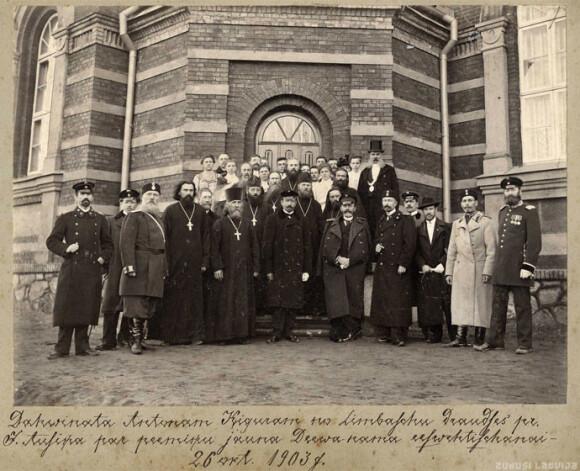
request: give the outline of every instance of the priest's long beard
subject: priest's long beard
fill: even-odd
[[[186,195],[186,196],[181,198],[181,204],[183,205],[184,209],[192,209],[194,204],[194,200],[192,196],[190,195]]]
[[[248,193],[248,200],[250,204],[254,207],[257,206],[262,203],[263,199],[263,195],[259,194],[260,195],[249,195]]]

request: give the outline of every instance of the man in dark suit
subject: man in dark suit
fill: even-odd
[[[358,188],[358,193],[364,208],[371,232],[374,235],[377,223],[383,211],[382,201],[382,197],[387,189],[399,194],[399,186],[397,177],[394,168],[386,163],[386,161],[383,157],[382,141],[378,140],[371,140],[370,143],[368,166],[361,173]]]
[[[165,232],[158,204],[161,189],[158,183],[147,183],[142,190],[142,204],[139,209],[127,215],[122,226],[120,240],[121,259],[123,266],[123,276],[121,277],[119,293],[123,298],[124,315],[130,319],[132,341],[131,352],[135,354],[141,354],[144,329],[144,321],[151,319],[156,312],[164,290],[164,279],[167,272],[167,264],[165,254]]]
[[[450,297],[450,289],[446,282],[444,273],[445,269],[451,226],[435,216],[439,203],[431,198],[425,197],[420,207],[424,214],[425,220],[418,228],[415,261],[420,270],[419,279],[418,304],[418,321],[421,328],[427,331],[427,343],[441,343],[443,331],[442,325],[445,320],[447,325],[448,335],[452,341],[455,337],[457,327],[451,325]]]
[[[331,327],[330,340],[337,342],[343,342],[356,339],[361,335],[361,323],[364,313],[364,279],[366,271],[366,265],[371,253],[372,239],[366,219],[354,216],[356,209],[356,199],[349,195],[343,195],[340,200],[341,215],[332,221],[325,232],[320,253],[321,258],[318,269],[324,280],[327,314],[331,321]]]
[[[83,181],[73,185],[77,206],[74,210],[59,216],[51,233],[46,241],[47,249],[64,259],[59,274],[53,312],[53,325],[59,327],[58,340],[55,346],[55,351],[47,357],[51,360],[68,356],[74,332],[75,338],[75,352],[77,356],[98,355],[98,351],[90,348],[88,330],[90,325],[97,325],[101,301],[102,283],[101,273],[102,267],[111,257],[113,246],[105,216],[92,209],[94,182]]]
[[[541,232],[538,212],[535,206],[523,203],[521,195],[522,179],[515,177],[505,177],[501,183],[506,204],[499,211],[499,241],[496,252],[495,265],[492,278],[493,288],[493,302],[488,341],[476,349],[482,351],[504,348],[504,338],[506,330],[507,307],[510,290],[513,294],[516,313],[518,347],[515,354],[527,354],[532,352],[532,312],[530,298],[530,288],[533,284],[534,274],[541,249]]]
[[[297,193],[291,190],[287,190],[280,193],[281,209],[268,216],[264,230],[263,243],[263,250],[264,270],[269,281],[268,292],[268,306],[274,310],[273,317],[274,332],[268,342],[273,343],[285,338],[292,342],[298,342],[298,338],[292,333],[297,312],[303,308],[304,298],[304,284],[310,277],[312,259],[311,250],[311,240],[306,221],[296,212],[297,198]]]
[[[140,200],[138,191],[131,189],[125,189],[119,193],[119,200],[120,210],[118,214],[113,217],[108,218],[109,229],[114,248],[112,256],[108,267],[107,277],[105,283],[101,312],[103,313],[103,336],[97,350],[112,350],[116,349],[117,345],[128,346],[129,344],[130,331],[128,318],[122,317],[120,329],[117,336],[117,326],[122,308],[122,300],[119,294],[119,285],[122,272],[122,266],[119,243],[120,243],[120,234],[123,221],[128,213],[134,211]]]

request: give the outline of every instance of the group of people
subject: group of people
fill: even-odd
[[[178,183],[173,195],[175,202],[160,212],[161,186],[155,182],[144,184],[141,193],[129,188],[119,194],[120,212],[108,219],[92,209],[94,183],[86,181],[73,185],[77,208],[60,216],[47,240],[47,248],[64,259],[59,276],[54,308],[54,325],[59,327],[58,340],[50,359],[68,356],[74,332],[76,355],[92,355],[127,344],[136,355],[151,347],[145,339],[158,339],[169,345],[212,343],[249,343],[256,333],[256,314],[272,314],[273,332],[267,342],[300,341],[293,331],[297,314],[326,315],[330,321],[330,340],[346,343],[362,336],[365,276],[373,274],[370,320],[380,333],[379,341],[404,346],[414,306],[427,343],[441,343],[446,324],[451,347],[468,345],[468,326],[475,327],[473,347],[480,351],[503,349],[509,291],[514,294],[517,317],[518,354],[532,352],[530,289],[541,247],[540,225],[536,208],[521,201],[522,179],[511,176],[501,181],[506,203],[500,210],[498,229],[489,217],[478,211],[478,192],[467,188],[460,196],[464,215],[450,225],[437,217],[438,200],[408,190],[400,196],[396,171],[386,163],[381,141],[370,141],[368,163],[363,167],[360,155],[347,159],[317,159],[317,166],[301,165],[297,158],[278,159],[275,172],[257,155],[238,167],[226,154],[201,160],[203,170],[191,180]],[[96,350],[89,347],[89,326],[97,324],[100,311],[103,316],[103,338]],[[107,273],[103,290],[101,277],[103,271]]]

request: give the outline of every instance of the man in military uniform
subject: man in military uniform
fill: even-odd
[[[343,195],[340,200],[341,215],[331,222],[324,236],[320,253],[320,259],[318,271],[324,280],[327,313],[331,323],[330,340],[337,342],[343,342],[355,339],[361,335],[361,323],[364,313],[364,281],[366,270],[366,265],[370,255],[372,238],[365,218],[355,217],[356,205],[356,199],[349,195]]]
[[[105,284],[101,311],[103,314],[103,336],[100,345],[96,348],[99,350],[112,350],[116,349],[117,345],[125,346],[129,346],[129,322],[126,317],[122,317],[120,329],[117,336],[117,326],[122,309],[122,301],[119,295],[119,284],[122,272],[122,266],[119,243],[122,224],[126,215],[130,212],[134,211],[139,201],[140,192],[130,189],[125,189],[119,193],[120,212],[113,217],[107,218],[109,226],[110,235],[114,246],[113,253],[109,264],[107,277]]]
[[[456,347],[467,347],[468,326],[475,326],[474,346],[482,345],[485,339],[486,329],[490,326],[492,286],[490,282],[493,271],[496,247],[496,237],[491,223],[491,219],[477,210],[478,202],[478,196],[476,191],[472,189],[466,189],[461,194],[461,205],[465,215],[453,222],[451,232],[446,264],[445,275],[446,282],[452,286],[451,305],[452,323],[458,326],[456,338],[445,346]]]
[[[503,190],[506,204],[499,211],[499,244],[497,249],[495,267],[492,278],[493,286],[493,296],[492,311],[488,341],[476,350],[483,351],[497,349],[504,350],[504,338],[506,330],[506,322],[509,291],[513,292],[516,314],[518,347],[515,354],[526,354],[532,352],[532,312],[530,300],[530,287],[533,283],[534,273],[541,249],[541,232],[538,212],[535,206],[523,203],[521,196],[522,180],[516,177],[508,177],[503,179],[500,185]]]
[[[73,185],[77,206],[74,210],[59,216],[51,233],[45,243],[51,252],[64,258],[59,274],[53,312],[53,325],[59,327],[58,340],[55,346],[55,351],[48,356],[50,360],[68,356],[74,331],[75,337],[75,352],[77,356],[98,355],[99,351],[90,349],[88,330],[90,325],[98,325],[102,288],[101,267],[110,259],[113,249],[106,218],[92,209],[94,183],[84,181]]]
[[[412,279],[409,272],[409,268],[413,260],[416,246],[416,230],[412,219],[398,210],[398,204],[399,196],[397,191],[387,188],[382,194],[383,213],[378,221],[374,237],[374,241],[376,256],[376,268],[373,275],[373,287],[371,303],[370,318],[371,323],[391,331],[393,345],[404,346],[406,329],[412,324]],[[388,335],[379,339],[380,342],[386,343]]]
[[[123,297],[124,315],[130,319],[132,340],[131,352],[135,354],[141,354],[143,349],[142,342],[144,335],[144,322],[153,316],[163,295],[164,287],[164,278],[167,272],[167,266],[165,254],[165,232],[158,205],[161,188],[158,183],[148,183],[142,187],[142,205],[138,210],[128,214],[122,226],[120,240],[121,257],[123,266],[123,276],[121,277],[119,293]]]

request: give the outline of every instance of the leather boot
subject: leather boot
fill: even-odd
[[[468,345],[467,340],[468,330],[468,326],[459,326],[458,329],[457,337],[455,338],[459,338],[458,345],[460,347],[467,347]]]
[[[475,328],[474,337],[474,343],[473,347],[475,348],[480,346],[484,343],[486,331],[486,328],[481,327],[477,327]]]
[[[135,318],[131,320],[131,333],[132,339],[131,352],[134,354],[142,354],[142,346],[141,341],[142,343],[143,329],[143,320]]]
[[[448,347],[458,347],[462,346],[461,342],[464,341],[466,344],[467,327],[465,326],[457,326],[457,332],[454,339],[449,343],[443,346]]]

